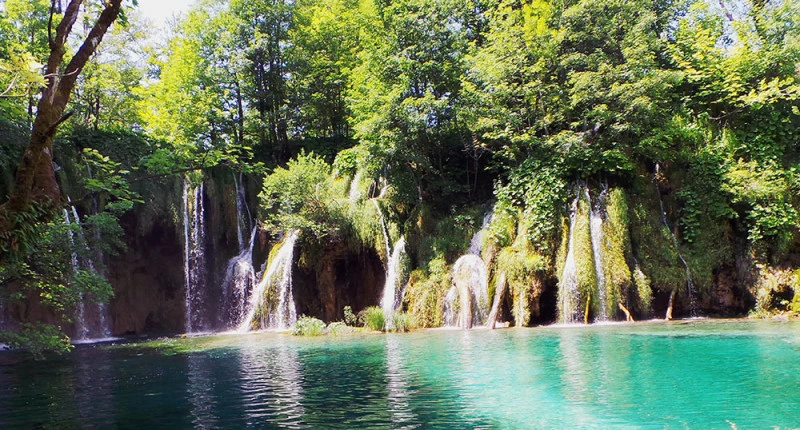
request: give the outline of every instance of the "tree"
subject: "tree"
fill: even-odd
[[[56,180],[53,164],[53,142],[57,129],[71,114],[64,112],[79,75],[98,47],[107,31],[120,14],[122,0],[111,0],[105,3],[97,19],[79,49],[64,66],[64,58],[67,51],[67,43],[74,24],[79,16],[83,0],[71,0],[66,7],[61,20],[53,33],[52,22],[56,15],[56,1],[52,0],[50,6],[50,17],[48,27],[48,43],[50,51],[45,67],[45,82],[37,107],[29,144],[18,167],[15,182],[8,201],[0,206],[0,238],[2,242],[2,254],[24,247],[25,233],[31,231],[31,224],[49,219],[61,200],[60,188]],[[0,255],[1,262],[4,255]]]

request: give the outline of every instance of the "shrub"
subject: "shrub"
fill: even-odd
[[[340,321],[334,322],[328,325],[327,331],[330,335],[334,336],[345,335],[350,334],[359,330],[348,325],[345,322]]]
[[[383,331],[385,328],[385,318],[383,310],[380,307],[375,306],[369,307],[363,310],[361,314],[361,318],[364,324],[364,326],[372,330],[379,331]]]
[[[357,325],[358,321],[358,317],[354,314],[351,307],[349,306],[345,306],[344,309],[344,324],[348,325],[349,326],[353,326]]]
[[[392,331],[399,332],[407,332],[413,328],[413,316],[405,312],[399,311],[392,314]]]
[[[324,322],[316,318],[303,315],[298,319],[293,328],[293,335],[304,336],[319,336],[324,334],[325,326]]]

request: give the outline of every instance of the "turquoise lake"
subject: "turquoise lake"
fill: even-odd
[[[495,330],[430,330],[404,334],[303,338],[282,334],[220,335],[174,342],[190,344],[194,351],[177,353],[139,345],[83,345],[66,357],[44,362],[22,362],[0,366],[0,428],[329,428],[699,428],[800,428],[800,322],[734,321],[698,321],[671,322]]]

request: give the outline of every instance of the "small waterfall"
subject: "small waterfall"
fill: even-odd
[[[591,243],[593,255],[596,278],[596,290],[598,301],[598,313],[595,318],[595,322],[603,322],[609,319],[607,312],[607,295],[606,290],[602,243],[603,243],[603,219],[602,208],[607,191],[607,187],[604,187],[599,196],[597,201],[593,206],[588,188],[585,189],[585,195],[590,208],[590,223]]]
[[[107,309],[105,303],[86,303],[87,297],[82,292],[75,313],[75,323],[76,335],[75,340],[82,341],[96,339],[111,338],[111,333]],[[65,224],[75,223],[78,227],[76,244],[76,234],[69,229],[69,240],[72,251],[71,264],[74,274],[83,268],[100,275],[90,255],[92,254],[82,229],[79,215],[75,206],[71,205],[69,210],[63,209]],[[79,246],[85,249],[87,257],[82,260],[76,251]]]
[[[381,209],[376,199],[371,199],[371,200],[375,207],[378,214],[381,226],[381,230],[384,237],[386,257],[387,258],[386,265],[388,271],[389,262],[392,252],[389,236],[388,228],[384,217]]]
[[[243,184],[242,173],[240,172],[238,176],[234,173],[234,181],[237,194],[236,196],[237,210],[237,235],[240,254],[244,250],[247,243],[245,239],[252,226],[252,217],[246,199],[246,191]]]
[[[474,322],[484,323],[488,316],[489,301],[488,296],[488,278],[486,265],[480,257],[484,237],[493,214],[493,209],[485,214],[480,229],[472,236],[468,253],[457,260],[453,268],[453,284],[445,297],[443,318],[445,326],[457,326],[470,329]]]
[[[291,326],[296,322],[297,317],[292,288],[292,268],[295,243],[299,236],[299,231],[295,230],[287,234],[277,250],[274,250],[265,273],[248,300],[248,308],[246,316],[237,329],[241,332],[246,332],[250,330],[258,310],[262,308],[262,315],[261,327],[283,329]],[[264,300],[265,294],[269,296],[268,300]]]
[[[450,325],[456,325],[463,328],[470,328],[474,325],[481,325],[485,323],[489,312],[488,279],[486,266],[484,262],[478,255],[468,254],[459,258],[453,266],[453,286],[459,301],[459,309],[456,321],[453,321],[453,316],[450,317]],[[445,306],[454,309],[455,297],[451,297],[453,301]]]
[[[184,259],[184,269],[186,293],[185,304],[186,308],[185,321],[185,331],[190,333],[207,329],[203,313],[205,301],[206,271],[205,244],[205,219],[203,197],[204,199],[204,186],[202,182],[197,186],[192,188],[187,177],[184,182],[183,196],[184,208],[184,232],[185,236]]]
[[[243,247],[238,255],[229,260],[226,268],[225,275],[222,285],[227,311],[227,320],[224,322],[230,327],[235,327],[242,323],[247,314],[248,295],[253,289],[253,287],[256,283],[256,271],[253,265],[252,259],[257,229],[254,228],[251,233],[249,245]]]
[[[483,240],[493,215],[494,207],[490,211],[485,214],[482,223],[480,230],[475,233],[471,239],[469,250],[468,249],[469,254],[480,255],[482,250]]]
[[[696,317],[699,315],[695,288],[693,282],[690,267],[680,251],[679,242],[675,234],[669,225],[663,200],[657,182],[655,182],[656,178],[654,178],[657,194],[659,199],[659,206],[661,213],[662,222],[670,234],[677,254],[681,262],[685,268],[687,281],[687,295],[689,303],[690,317]],[[655,167],[656,173],[656,177],[659,173],[660,167],[658,162]]]
[[[405,240],[402,236],[395,245],[389,260],[385,284],[383,294],[381,301],[381,306],[384,312],[387,328],[391,328],[391,321],[393,313],[399,308],[402,302],[403,294],[403,281],[401,272],[402,268],[402,256],[405,252]]]
[[[559,283],[558,299],[559,315],[559,322],[566,324],[576,323],[581,321],[580,312],[578,304],[579,300],[579,295],[577,273],[577,265],[575,260],[574,251],[575,230],[578,213],[578,203],[580,196],[580,192],[571,205],[570,215],[569,238],[566,258]]]

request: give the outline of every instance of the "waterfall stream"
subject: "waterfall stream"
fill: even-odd
[[[443,318],[445,326],[470,328],[474,325],[484,324],[488,316],[489,309],[488,284],[488,272],[485,263],[480,256],[483,244],[483,240],[492,218],[494,209],[485,214],[480,229],[472,236],[468,253],[457,260],[453,267],[453,284],[445,297]]]
[[[253,263],[253,251],[258,230],[252,218],[246,199],[246,195],[241,173],[237,177],[234,173],[234,180],[237,192],[236,196],[237,216],[237,236],[239,243],[239,253],[228,261],[221,287],[223,292],[225,311],[223,324],[229,327],[237,327],[242,323],[247,314],[248,297],[256,283],[257,275]],[[249,230],[249,241],[245,242],[244,238],[248,235]]]
[[[105,339],[111,337],[111,332],[106,304],[93,302],[87,303],[86,293],[81,293],[79,301],[75,311],[75,341],[83,342],[93,339]],[[81,226],[81,221],[76,207],[71,205],[69,211],[66,207],[63,211],[65,224],[74,224],[78,225],[77,235],[70,229],[69,234],[69,240],[72,251],[71,258],[71,265],[74,273],[84,269],[100,274],[96,268],[94,262],[91,257],[92,253]],[[86,250],[86,257],[81,259],[77,251],[79,246]]]
[[[278,245],[278,249],[274,250],[265,273],[249,298],[247,306],[247,313],[237,330],[241,332],[247,332],[252,327],[257,311],[262,308],[261,328],[267,328],[284,329],[292,326],[297,321],[297,316],[292,287],[292,271],[295,243],[299,236],[299,231],[295,230],[286,235],[282,243]],[[264,299],[267,294],[268,299]]]
[[[395,244],[390,257],[388,264],[386,279],[381,302],[381,307],[384,312],[387,328],[391,328],[392,315],[401,306],[403,295],[403,287],[404,281],[401,274],[402,268],[402,256],[405,252],[405,240],[402,236]]]
[[[566,258],[559,282],[558,299],[559,322],[566,324],[576,323],[580,321],[580,311],[578,308],[579,295],[577,273],[577,265],[575,260],[574,249],[576,223],[578,215],[578,203],[580,196],[580,192],[572,203],[570,213],[569,237]]]
[[[591,209],[590,214],[590,222],[591,244],[593,255],[596,280],[596,293],[598,300],[598,312],[595,318],[595,322],[601,322],[608,321],[609,318],[607,310],[607,297],[603,256],[603,207],[605,194],[607,193],[607,187],[604,187],[593,206],[588,188],[585,189],[585,194],[588,204]]]
[[[204,195],[204,186],[202,182],[193,189],[187,177],[184,181],[183,195],[184,211],[184,270],[186,295],[185,300],[185,332],[192,333],[208,329],[204,313],[206,290],[206,265],[205,246],[206,242],[205,215],[203,199]]]

